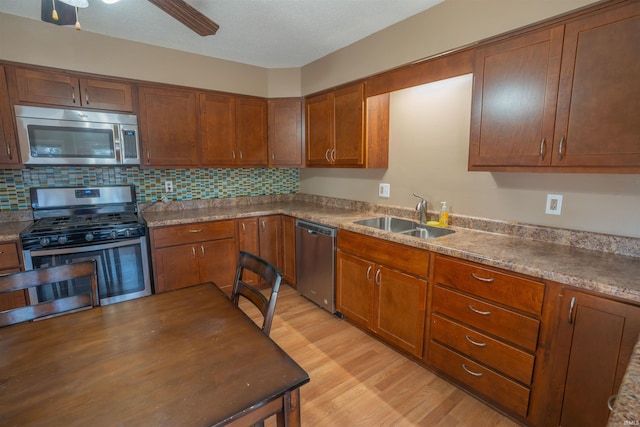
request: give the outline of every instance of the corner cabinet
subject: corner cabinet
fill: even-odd
[[[640,123],[635,114],[640,108],[640,53],[636,42],[640,39],[640,3],[626,2],[570,20],[565,24],[509,39],[477,49],[475,62],[469,161],[469,170],[634,173],[640,173]]]
[[[300,98],[282,98],[267,100],[268,125],[269,166],[274,167],[291,167],[298,168],[304,166],[303,133],[303,100]]]
[[[212,281],[221,289],[229,294],[232,290],[237,262],[237,249],[235,221],[229,220],[150,228],[150,237],[155,290],[158,293],[206,282]]]
[[[389,98],[388,94],[370,98],[373,106],[369,108],[369,100],[364,97],[364,84],[360,83],[309,97],[306,101],[306,166],[323,166],[368,168],[387,167],[388,156],[379,156],[380,152],[386,153],[388,149],[388,130]],[[373,133],[367,132],[369,120],[377,125],[386,123],[386,128],[381,129],[372,125]],[[370,150],[373,156],[368,156]],[[365,114],[370,111],[373,115]]]
[[[429,256],[426,251],[342,230],[338,231],[338,251],[336,257],[337,272],[336,295],[336,310],[352,323],[372,333],[397,348],[417,357],[422,356],[423,346],[427,284],[426,277],[428,269]]]
[[[523,419],[527,417],[533,380],[545,287],[544,283],[475,264],[443,256],[435,255],[430,315],[430,340],[426,360],[427,364],[464,387],[478,393],[505,410]]]
[[[640,331],[640,307],[611,299],[565,288],[560,293],[561,302],[559,308],[555,338],[555,370],[552,374],[553,382],[551,397],[552,406],[546,408],[547,418],[544,425],[560,425],[568,427],[591,425],[606,425],[609,416],[608,401],[614,399],[629,361]]]
[[[0,155],[0,166],[4,167],[13,168],[18,166],[20,161],[19,159],[17,143],[13,122],[13,114],[8,94],[8,90],[6,82],[5,67],[0,65]]]

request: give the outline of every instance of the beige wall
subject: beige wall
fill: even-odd
[[[153,46],[95,34],[88,31],[80,31],[6,14],[0,14],[0,59],[25,63],[113,76],[239,93],[265,97],[300,96],[300,69],[272,70]]]
[[[599,175],[577,174],[467,172],[471,81],[467,78],[466,89],[454,96],[450,88],[441,98],[438,90],[429,88],[430,99],[419,96],[409,90],[392,94],[391,107],[389,168],[385,170],[325,169],[307,169],[301,171],[300,192],[400,206],[415,206],[416,200],[410,193],[417,192],[427,197],[431,209],[438,209],[440,201],[447,200],[453,213],[573,229],[636,237],[640,237],[640,175]],[[442,52],[586,5],[592,1],[504,0],[447,0],[434,8],[304,67],[302,74],[302,90],[305,94]],[[547,194],[563,194],[563,207],[561,216],[546,215],[544,211]],[[378,184],[382,182],[391,183],[391,199],[377,197]]]
[[[478,41],[594,3],[594,0],[446,0],[434,7],[307,65],[302,68],[302,93],[306,95],[341,83],[348,82],[454,49],[474,43]]]

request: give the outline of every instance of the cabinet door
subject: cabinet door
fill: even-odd
[[[238,249],[257,255],[260,253],[258,231],[258,218],[254,217],[252,218],[245,218],[237,221],[238,227]],[[245,272],[243,279],[248,283],[257,286],[257,275],[250,272]]]
[[[205,166],[229,166],[234,164],[236,158],[235,127],[235,110],[233,97],[225,95],[204,94],[200,94],[200,109],[202,132],[202,161]]]
[[[155,286],[155,291],[158,293],[193,285],[201,282],[199,275],[198,262],[198,255],[196,252],[196,246],[190,244],[156,249],[154,250],[154,254]]]
[[[475,60],[469,155],[469,170],[479,170],[488,166],[533,166],[550,164],[562,46],[563,27],[556,27],[488,46],[477,51]]]
[[[254,98],[236,98],[235,103],[235,135],[237,151],[236,163],[241,166],[268,166],[267,129],[267,107],[266,100]]]
[[[373,330],[384,339],[396,346],[420,357],[422,356],[426,306],[426,282],[398,271],[382,266],[377,266],[374,277],[375,284],[374,319]]]
[[[140,108],[139,123],[144,155],[143,161],[145,165],[154,166],[194,166],[198,164],[199,158],[199,139],[196,92],[187,90],[163,89],[152,87],[139,87]]]
[[[21,271],[22,267],[22,263],[19,254],[18,243],[9,242],[0,244],[0,275]],[[26,305],[26,291],[15,291],[10,293],[0,294],[0,311],[21,307]]]
[[[640,39],[640,3],[633,2],[625,6],[569,23],[566,27],[558,101],[555,141],[563,144],[554,148],[553,163],[562,166],[603,166],[638,167],[640,163],[640,121],[638,117],[640,106],[640,51],[638,43]]]
[[[560,426],[606,425],[609,414],[607,403],[610,396],[616,394],[640,331],[640,307],[578,292],[568,289],[564,294],[559,315],[559,325],[557,337],[559,349],[558,356],[561,361],[559,370],[566,378],[561,378],[563,391]]]
[[[280,269],[282,254],[282,231],[281,218],[278,214],[272,216],[260,217],[258,221],[259,242],[260,250],[260,256]]]
[[[323,94],[307,98],[306,103],[306,154],[307,152],[306,164],[310,166],[327,165],[331,163],[333,146],[333,93],[325,93]]]
[[[133,102],[132,89],[131,85],[124,83],[112,81],[96,79],[81,78],[79,81],[81,98],[81,102],[84,107],[89,108],[105,110],[112,110],[133,112]]]
[[[288,216],[282,216],[282,251],[283,255],[282,260],[282,271],[284,278],[287,282],[295,287],[296,283],[296,241],[295,218]]]
[[[367,328],[371,328],[371,316],[373,309],[373,291],[375,271],[375,264],[365,260],[339,251],[337,257],[336,310],[343,314],[347,318],[353,322],[363,327]]]
[[[17,144],[14,130],[11,107],[9,99],[4,66],[0,66],[0,165],[6,165],[10,166],[19,164]]]
[[[335,165],[350,166],[364,166],[364,84],[358,84],[334,91],[334,146],[333,161]]]
[[[199,253],[200,259],[199,267],[200,271],[200,282],[207,282],[212,281],[223,291],[230,294],[232,290],[234,282],[238,256],[238,251],[235,239],[221,239],[219,240],[204,242],[196,246]]]
[[[276,167],[301,167],[304,165],[302,136],[302,100],[298,98],[294,99],[274,99],[268,101],[268,135],[269,157],[269,165]]]
[[[48,104],[71,107],[81,107],[81,97],[78,78],[68,74],[20,68],[15,68],[17,99],[20,102]]]

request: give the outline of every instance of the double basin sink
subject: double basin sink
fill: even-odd
[[[371,227],[384,231],[388,231],[405,235],[423,238],[435,238],[454,233],[456,231],[445,228],[430,226],[413,221],[404,219],[387,216],[383,217],[380,217],[362,220],[354,221],[355,224]]]

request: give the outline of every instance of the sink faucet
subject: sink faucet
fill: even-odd
[[[421,199],[416,206],[416,210],[421,213],[420,214],[420,224],[422,225],[426,224],[428,220],[427,209],[427,202],[424,197],[415,193],[413,193],[413,197],[414,196]]]

